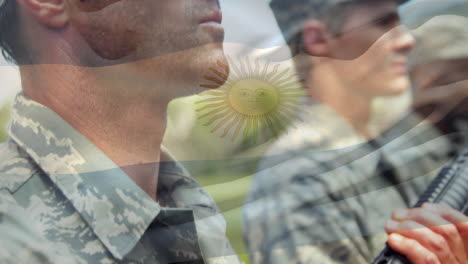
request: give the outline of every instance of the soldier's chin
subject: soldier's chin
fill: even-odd
[[[393,81],[389,86],[387,90],[387,96],[396,96],[401,95],[409,91],[411,85],[409,79],[406,77],[400,77]]]
[[[222,68],[220,67],[228,66],[228,62],[226,58],[223,46],[223,43],[219,43],[218,42],[210,44],[207,46],[209,55],[208,58],[207,65],[212,65],[210,66],[215,67],[218,69]]]
[[[222,49],[211,49],[211,53],[201,52],[197,52],[196,57],[193,57],[184,65],[182,75],[180,75],[184,80],[180,83],[184,83],[177,90],[177,94],[173,97],[182,97],[194,95],[205,91],[220,88],[226,81],[229,75],[228,64]]]
[[[198,63],[199,70],[198,79],[198,83],[201,90],[216,89],[222,86],[227,80],[230,71],[227,59],[221,45],[221,47],[216,46],[213,44],[214,47],[208,52],[206,57],[201,57]]]

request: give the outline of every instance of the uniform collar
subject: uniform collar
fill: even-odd
[[[275,142],[274,146],[269,149],[268,155],[271,156],[304,149],[313,149],[313,152],[334,150],[346,148],[357,145],[366,141],[366,139],[359,135],[351,125],[349,124],[332,109],[326,105],[308,99],[298,119],[279,140]]]
[[[33,101],[20,93],[16,98],[12,109],[11,120],[9,130],[11,137],[20,147],[24,149],[72,204],[100,240],[112,254],[116,258],[121,260],[132,250],[149,226],[161,211],[160,206],[140,188],[112,161],[93,144],[50,109]],[[184,176],[184,171],[172,162],[163,162],[161,166],[161,173],[168,173],[188,181],[189,177]],[[167,186],[174,177],[165,181],[160,175],[160,186]],[[186,203],[182,200],[181,205],[186,207]]]

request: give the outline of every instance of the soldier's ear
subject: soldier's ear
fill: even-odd
[[[66,11],[66,5],[65,0],[17,0],[25,12],[32,15],[36,20],[45,25],[49,27],[58,28],[64,27],[68,21],[68,15]]]
[[[328,57],[330,54],[330,43],[327,29],[324,23],[320,21],[312,19],[312,20],[306,21],[303,28],[302,37],[304,49],[309,55],[319,57]]]

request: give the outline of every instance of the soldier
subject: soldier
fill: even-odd
[[[349,141],[344,137],[352,131],[366,131],[351,123],[352,127],[347,129],[340,123],[330,122],[327,117],[337,121],[336,114],[329,114],[320,119],[311,110],[299,129],[280,138],[264,158],[256,175],[244,209],[244,236],[254,263],[370,263],[382,249],[387,237],[384,230],[387,219],[391,218],[392,209],[412,206],[434,176],[466,143],[465,133],[459,131],[445,137],[429,123],[414,115],[409,115],[387,131],[367,142],[360,144],[355,140]],[[402,91],[409,88],[406,62],[407,52],[414,46],[414,39],[399,24],[398,1],[352,1],[277,1],[273,0],[271,5],[280,26],[294,56],[294,60],[308,92],[313,96],[319,90],[329,89],[336,92],[328,95],[341,104],[331,104],[332,108],[349,112],[342,116],[355,116],[363,107],[354,99],[361,98],[364,104],[372,93]],[[412,260],[419,260],[426,256],[435,257],[419,247],[406,244],[397,248],[401,253],[410,254]],[[349,97],[335,91],[336,87],[348,89]],[[330,102],[317,95],[315,99],[324,104]],[[413,239],[420,241],[426,238],[420,234]],[[391,236],[390,244],[395,247],[395,236]],[[352,100],[353,104],[349,105],[346,100]]]
[[[371,131],[369,126],[374,98],[402,94],[411,87],[407,73],[407,55],[414,45],[414,38],[405,30],[399,27],[399,18],[395,3],[406,1],[383,1],[378,4],[364,3],[357,5],[360,1],[332,1],[328,4],[323,1],[272,1],[271,6],[292,53],[293,61],[311,100],[305,111],[302,126],[311,127],[305,131],[304,127],[294,133],[302,140],[316,141],[317,149],[332,149],[351,145],[368,140],[376,135],[376,131]],[[284,143],[290,146],[291,142]],[[315,133],[310,137],[309,133]]]
[[[460,120],[466,120],[468,114],[467,103],[468,88],[466,81],[468,77],[467,67],[468,63],[468,49],[465,48],[468,43],[468,20],[465,16],[452,14],[446,14],[437,16],[431,19],[421,26],[413,31],[419,45],[411,55],[411,69],[410,73],[414,85],[413,92],[415,99],[414,106],[421,115],[426,116],[443,131],[446,133],[452,133],[458,130],[457,126],[460,126]],[[462,10],[468,8],[467,4],[456,7]],[[433,38],[436,34],[438,38]]]
[[[468,18],[464,16],[468,6],[462,3],[451,10],[447,10],[447,14],[434,17],[413,31],[418,44],[412,55],[410,75],[414,85],[415,109],[442,132],[456,139],[460,131],[466,130],[468,90],[468,48]],[[391,235],[390,245],[409,257],[412,263],[426,263],[431,259],[436,263],[468,263],[466,235],[468,231],[468,222],[466,217],[462,214],[446,208],[433,206],[426,206],[422,208],[408,210],[402,209],[395,210],[392,214],[392,219],[387,222],[385,227],[388,233],[396,233],[402,236]],[[430,229],[420,229],[427,225]],[[463,145],[463,141],[454,142]],[[456,225],[451,225],[452,221]]]
[[[14,244],[3,249],[8,251],[6,262],[21,263],[20,252],[42,250],[32,245],[43,244],[65,259],[59,263],[212,263],[238,262],[225,235],[225,222],[211,197],[161,145],[165,127],[167,104],[174,98],[199,92],[198,86],[209,67],[226,64],[222,48],[224,32],[220,24],[222,17],[218,0],[169,1],[159,0],[130,1],[125,0],[1,0],[0,11],[0,46],[9,60],[18,64],[22,82],[22,91],[14,101],[9,129],[10,141],[0,146],[0,205],[10,200],[10,205],[1,207],[3,216],[15,218],[17,207],[26,210],[28,222],[35,226],[39,236],[30,233],[31,242]],[[0,238],[15,236],[14,230],[22,231],[18,239],[27,239],[28,230],[24,230],[21,224],[10,230],[11,220],[2,223]],[[45,263],[47,258],[37,257]]]

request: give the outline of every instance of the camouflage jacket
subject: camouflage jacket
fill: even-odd
[[[35,224],[29,220],[28,214],[24,209],[17,206],[14,200],[8,200],[8,196],[3,193],[0,196],[0,225],[0,263],[8,264],[21,263],[43,264],[60,263],[75,264],[72,258],[61,255],[54,251],[38,231],[39,230]]]
[[[244,236],[253,263],[277,264],[284,263],[318,263],[322,264],[337,263],[371,263],[384,246],[386,239],[384,224],[389,219],[393,209],[411,206],[437,173],[455,154],[453,140],[464,140],[461,135],[449,135],[443,136],[431,125],[423,122],[415,116],[409,116],[376,139],[365,143],[334,150],[317,151],[316,145],[308,143],[296,145],[296,149],[284,147],[284,142],[308,141],[304,139],[288,139],[295,134],[287,134],[280,145],[272,148],[273,155],[268,155],[264,158],[256,175],[244,208]],[[307,132],[303,130],[302,135],[308,136]],[[458,145],[462,147],[464,143],[460,141]],[[278,150],[285,148],[285,153]]]
[[[331,108],[323,104],[315,102],[308,98],[297,121],[293,125],[288,127],[288,129],[284,135],[279,137],[269,149],[266,156],[269,156],[296,151],[306,145],[315,151],[323,151],[344,148],[362,143],[367,141],[364,137],[357,133],[353,127],[340,116]],[[375,130],[371,132],[377,133]]]
[[[19,94],[13,105],[9,130],[10,140],[0,146],[0,214],[7,216],[17,215],[12,208],[24,208],[27,213],[27,222],[36,229],[39,236],[31,234],[29,243],[18,243],[16,249],[12,245],[10,258],[28,246],[44,243],[60,259],[68,259],[59,263],[205,263],[237,263],[237,259],[225,235],[225,221],[209,194],[176,162],[161,162],[158,189],[159,203],[153,200],[118,167],[95,146],[51,110]],[[0,237],[4,237],[8,225],[13,221],[5,221],[0,229]],[[17,225],[18,235],[26,236],[28,232]],[[21,263],[8,258],[1,262]]]

